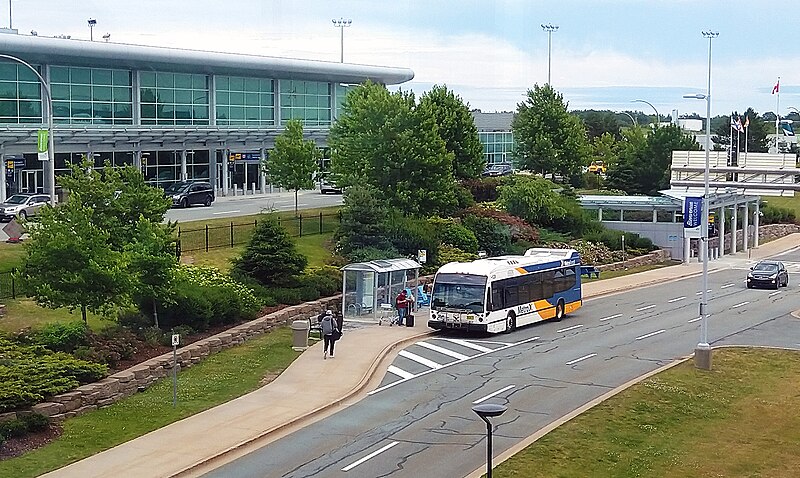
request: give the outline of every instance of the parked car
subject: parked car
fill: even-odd
[[[22,220],[36,215],[41,207],[49,203],[50,198],[48,195],[34,194],[14,194],[5,201],[4,203],[0,204],[0,221],[7,222],[14,218]]]
[[[759,262],[753,266],[747,276],[747,288],[766,286],[776,289],[783,287],[788,286],[788,273],[783,263],[778,261],[765,260]]]
[[[341,194],[343,190],[328,179],[324,179],[320,181],[320,193],[324,194],[328,193]]]
[[[509,175],[513,173],[513,168],[511,164],[507,163],[497,163],[488,165],[481,175],[486,176],[493,177]]]
[[[214,190],[211,184],[206,182],[181,181],[173,184],[165,189],[165,194],[171,198],[173,206],[185,208],[195,204],[201,204],[210,207],[215,198]]]

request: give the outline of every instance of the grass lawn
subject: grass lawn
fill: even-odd
[[[178,406],[172,407],[172,379],[161,380],[148,390],[125,399],[107,408],[88,413],[65,422],[63,435],[54,442],[20,457],[0,462],[0,476],[33,477],[92,455],[194,414],[241,396],[260,387],[264,378],[277,376],[300,354],[291,350],[291,329],[281,328],[240,345],[211,356],[199,364],[180,372],[178,379]]]
[[[796,451],[800,440],[800,395],[796,389],[800,379],[800,352],[762,349],[722,349],[714,352],[713,371],[707,372],[696,369],[691,360],[644,381],[599,405],[561,426],[495,468],[493,475],[497,477],[663,477],[667,478],[700,477],[756,477],[787,478],[800,476],[800,454]]]
[[[17,299],[4,299],[3,303],[7,306],[7,315],[0,320],[0,331],[12,333],[26,327],[37,327],[56,322],[64,323],[82,320],[80,308],[71,313],[65,308],[51,309],[38,306],[33,299],[18,296]],[[113,323],[105,318],[87,311],[87,320],[89,327],[93,330],[100,330]]]
[[[763,201],[770,205],[790,209],[794,211],[796,217],[800,219],[800,196],[796,195],[795,197],[762,197]]]
[[[15,244],[0,242],[0,272],[5,272],[17,267],[21,266],[23,258],[25,254],[24,246],[21,244]]]

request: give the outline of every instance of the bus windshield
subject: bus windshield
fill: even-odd
[[[486,277],[481,276],[458,274],[438,274],[435,280],[432,295],[433,302],[432,307],[439,310],[445,309],[466,310],[477,313],[484,312],[484,304],[486,292]]]

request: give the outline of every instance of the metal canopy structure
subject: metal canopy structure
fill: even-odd
[[[283,131],[278,128],[197,126],[172,126],[168,128],[141,126],[115,126],[93,125],[89,126],[57,125],[54,129],[54,139],[59,153],[83,153],[94,150],[118,149],[125,150],[201,149],[222,146],[233,149],[256,149],[273,147],[275,138]],[[43,127],[39,125],[0,125],[0,151],[4,154],[21,154],[30,152],[31,146],[36,144],[37,131]],[[325,146],[327,142],[328,128],[304,128],[304,137],[315,141],[318,146]]]
[[[641,236],[650,238],[656,245],[664,249],[669,249],[673,257],[682,257],[685,262],[689,261],[690,238],[684,236],[682,219],[684,202],[687,197],[703,197],[704,188],[696,186],[658,191],[662,196],[611,196],[593,195],[579,196],[579,202],[584,209],[598,211],[597,218],[606,226],[613,229],[636,233]],[[739,189],[729,186],[711,192],[708,199],[708,210],[716,214],[715,219],[719,232],[718,237],[709,240],[721,257],[728,250],[735,254],[740,238],[743,248],[747,251],[752,235],[752,245],[757,248],[759,240],[758,232],[760,196],[743,192]],[[726,211],[731,213],[731,239],[726,243],[725,235],[726,223]],[[631,220],[625,211],[638,211],[638,220]],[[738,219],[740,209],[744,210],[742,216],[742,234],[739,233]],[[604,210],[617,212],[619,214],[603,214]]]
[[[343,267],[343,286],[342,310],[345,317],[356,318],[370,318],[375,321],[383,319],[389,319],[394,313],[394,298],[401,290],[411,286],[416,287],[421,267],[419,263],[411,259],[398,258],[391,259],[349,264]]]
[[[710,153],[709,164],[709,187],[713,190],[721,190],[737,189],[739,193],[772,196],[793,196],[795,191],[800,190],[800,185],[794,180],[800,173],[800,169],[796,165],[796,154],[740,153],[732,159],[728,159],[728,151],[715,151]],[[704,186],[705,153],[701,151],[674,151],[672,157],[670,187],[674,188],[696,188]]]

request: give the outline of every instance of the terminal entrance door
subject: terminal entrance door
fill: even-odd
[[[45,192],[43,190],[43,172],[40,170],[24,170],[22,176],[22,183],[20,187],[20,192],[32,193],[32,194]]]

